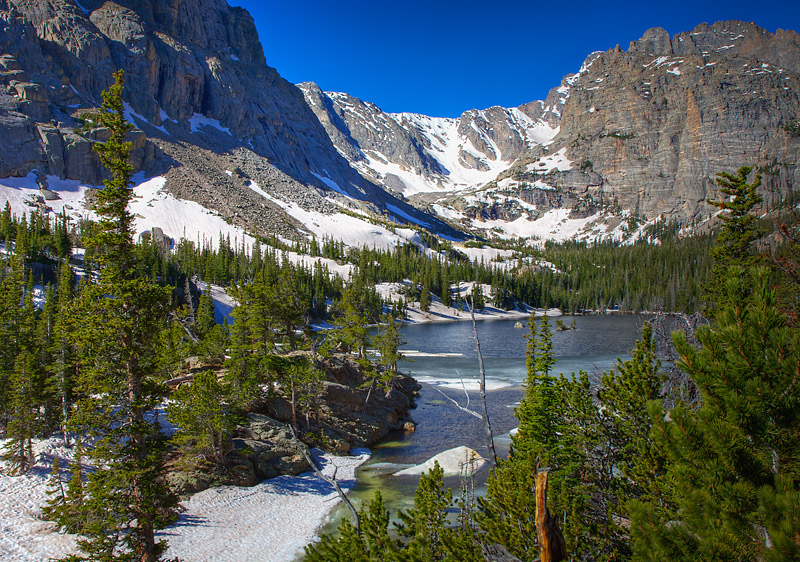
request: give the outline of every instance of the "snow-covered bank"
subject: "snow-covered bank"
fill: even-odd
[[[285,476],[267,480],[251,488],[229,486],[209,489],[193,496],[184,503],[185,509],[178,522],[159,534],[170,544],[169,555],[187,562],[231,562],[242,560],[257,562],[283,562],[291,560],[309,543],[315,539],[316,531],[332,508],[340,501],[335,491],[312,472],[293,477]],[[75,551],[75,536],[58,534],[53,523],[42,519],[41,507],[47,500],[47,483],[54,456],[59,456],[63,479],[69,478],[65,471],[72,457],[72,449],[61,446],[58,439],[52,438],[35,444],[37,464],[27,475],[12,477],[3,474],[4,465],[0,462],[0,562],[34,562],[63,557]],[[326,475],[335,477],[345,492],[355,486],[355,470],[370,457],[367,449],[352,450],[353,456],[339,457],[314,451]]]
[[[427,311],[421,310],[419,301],[405,301],[404,293],[411,282],[407,280],[403,283],[380,283],[375,286],[376,290],[384,301],[393,302],[398,302],[403,299],[406,305],[406,314],[405,323],[414,324],[471,320],[471,315],[469,309],[465,304],[461,309],[454,306],[445,306],[437,295],[430,295],[430,305]],[[484,308],[475,311],[475,320],[524,319],[529,318],[532,312],[538,317],[544,316],[553,317],[562,316],[562,312],[559,308],[543,309],[535,309],[526,305],[513,310],[504,310],[487,304]],[[474,283],[470,282],[461,282],[456,285],[451,286],[451,294],[454,300],[457,296],[462,302],[467,302],[472,292]],[[491,296],[491,286],[483,284],[481,288],[488,301]]]
[[[65,471],[72,460],[72,450],[61,445],[60,439],[52,438],[44,441],[36,442],[34,446],[34,455],[37,460],[36,464],[28,474],[12,477],[5,474],[6,464],[0,461],[0,562],[39,562],[53,558],[59,558],[74,552],[75,546],[74,536],[59,534],[55,529],[55,524],[42,519],[41,508],[47,501],[47,484],[54,456],[58,456],[61,469]],[[0,439],[0,449],[7,441]],[[67,472],[62,472],[64,480],[68,478]]]
[[[467,310],[461,310],[451,307],[445,307],[439,302],[433,302],[427,312],[423,311],[416,307],[408,306],[406,322],[413,324],[458,321],[471,321],[471,313]],[[555,308],[546,310],[529,308],[510,310],[506,311],[488,305],[484,309],[475,311],[475,321],[490,320],[529,319],[532,310],[537,318],[546,315],[551,318],[562,316],[562,310]]]
[[[251,488],[226,486],[208,489],[195,495],[185,503],[186,510],[176,524],[159,534],[169,542],[168,556],[191,562],[232,562],[240,560],[255,562],[284,562],[292,560],[313,539],[324,518],[340,500],[334,489],[311,471],[295,477],[283,476],[267,480]],[[355,470],[369,458],[369,451],[365,449],[353,450],[354,456],[339,457],[315,451],[315,455],[324,466],[323,473],[335,478],[346,492],[355,485]]]

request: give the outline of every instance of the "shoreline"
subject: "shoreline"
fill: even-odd
[[[406,317],[401,322],[406,325],[466,321],[471,321],[471,315],[469,311],[461,310],[451,307],[446,307],[435,301],[431,306],[429,311],[425,312],[415,307],[408,307]],[[507,311],[486,305],[483,309],[475,311],[475,321],[498,320],[527,320],[533,312],[537,318],[546,315],[550,318],[563,316],[563,312],[559,308],[541,309],[529,307]]]
[[[159,532],[158,536],[169,541],[167,556],[193,562],[230,562],[234,560],[249,560],[255,562],[282,562],[295,559],[303,553],[304,547],[316,539],[320,528],[333,509],[342,501],[332,486],[322,480],[312,471],[295,476],[281,476],[263,481],[252,487],[223,486],[208,489],[198,493],[182,503],[185,508],[178,522]],[[355,486],[357,469],[372,456],[368,449],[353,449],[350,456],[336,456],[313,449],[315,460],[322,465],[324,475],[336,478],[343,491],[348,492]]]

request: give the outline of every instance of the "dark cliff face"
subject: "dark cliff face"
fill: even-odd
[[[254,200],[247,181],[256,181],[263,189],[323,213],[335,207],[324,201],[326,196],[345,196],[344,201],[381,213],[388,203],[423,222],[447,229],[442,223],[407,206],[361,176],[336,149],[304,97],[302,92],[267,65],[252,17],[243,9],[230,7],[222,0],[81,0],[0,0],[0,6],[0,112],[0,177],[23,176],[35,170],[39,176],[53,175],[98,185],[105,173],[91,148],[92,134],[77,134],[83,114],[99,106],[102,91],[110,85],[114,70],[125,70],[125,95],[129,120],[141,130],[134,133],[133,169],[167,175],[167,188],[178,196],[199,202],[243,227],[291,235],[290,222],[272,202]],[[246,166],[251,171],[243,180],[223,172]]]
[[[204,144],[201,139],[187,136],[198,131],[198,124],[191,121],[201,115],[219,122],[219,129],[231,133],[221,147],[206,143],[212,148],[247,147],[299,181],[325,187],[314,174],[330,176],[343,190],[355,198],[377,202],[376,190],[353,171],[335,149],[306,103],[301,92],[267,65],[251,16],[242,9],[229,7],[222,0],[124,1],[117,2],[57,0],[13,0],[0,3],[0,18],[5,28],[0,42],[5,68],[2,78],[10,90],[3,92],[2,108],[6,110],[3,125],[14,130],[11,136],[23,150],[23,157],[0,160],[0,176],[21,175],[33,169],[87,181],[97,180],[94,160],[65,169],[52,162],[48,153],[60,148],[23,146],[38,141],[43,127],[48,129],[51,142],[71,149],[71,131],[79,108],[96,107],[116,68],[126,70],[126,100],[138,117],[133,122],[149,135],[160,126],[165,136]]]
[[[734,171],[745,164],[755,167],[762,173],[766,206],[800,185],[800,141],[784,128],[800,117],[800,36],[791,31],[772,34],[750,23],[720,22],[711,26],[704,24],[672,38],[661,28],[650,29],[625,52],[616,47],[595,57],[572,86],[562,113],[561,129],[550,150],[567,147],[567,156],[586,173],[565,172],[554,174],[552,181],[564,190],[596,201],[615,202],[649,220],[662,214],[685,225],[707,217],[714,209],[704,202],[716,196],[715,176],[719,171]],[[519,166],[536,160],[536,153],[520,161]]]

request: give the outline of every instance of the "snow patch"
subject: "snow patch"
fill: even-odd
[[[322,176],[312,171],[311,170],[311,174],[324,183],[328,187],[334,191],[338,193],[349,197],[348,193],[345,191],[334,181],[327,175],[327,172],[325,172],[326,176]]]
[[[141,122],[145,123],[169,136],[169,132],[162,126],[156,126],[152,124],[143,116],[135,111],[132,107],[128,102],[123,102],[124,113],[126,120],[130,123],[134,123]]]
[[[201,114],[194,113],[192,117],[189,119],[190,131],[193,133],[201,132],[201,127],[212,127],[226,134],[231,135],[230,129],[223,126],[221,124],[218,120],[207,117]]]
[[[468,475],[473,474],[488,462],[472,449],[465,446],[459,446],[438,454],[419,465],[398,471],[394,476],[417,475],[430,471],[437,462],[443,470],[445,475],[458,475],[464,473]]]

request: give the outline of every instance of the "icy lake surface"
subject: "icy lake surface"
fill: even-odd
[[[379,488],[390,510],[408,507],[412,502],[418,476],[392,476],[398,469],[418,464],[445,450],[464,445],[474,449],[483,456],[487,454],[480,420],[458,410],[442,393],[466,406],[465,388],[470,397],[470,408],[479,412],[477,385],[478,366],[471,321],[402,326],[403,349],[412,361],[400,363],[399,369],[410,373],[424,385],[411,416],[418,426],[414,433],[397,436],[396,440],[374,448],[372,457],[358,472],[356,487],[350,495],[358,501],[368,501]],[[477,326],[487,379],[487,401],[498,453],[505,457],[510,442],[509,431],[518,425],[513,410],[522,394],[521,384],[525,376],[526,321],[523,328],[514,328],[515,320],[479,321]],[[610,316],[560,317],[567,327],[575,321],[576,330],[556,331],[554,318],[550,320],[553,331],[553,345],[556,358],[555,372],[566,374],[583,370],[593,378],[615,366],[618,358],[627,359],[648,317],[631,315],[608,315]],[[325,529],[335,528],[337,519],[345,514],[339,507]],[[445,480],[456,492],[459,487],[458,477]],[[485,470],[478,474],[479,485],[486,477]]]

